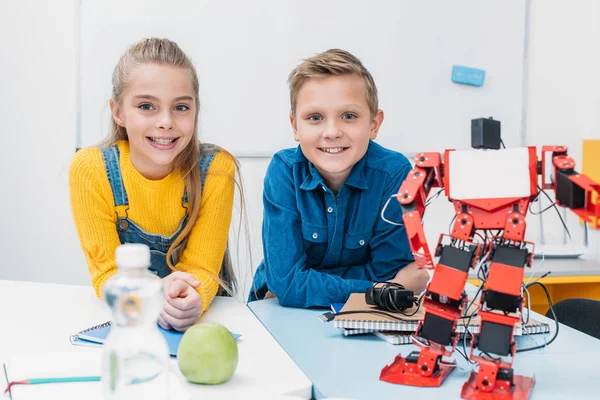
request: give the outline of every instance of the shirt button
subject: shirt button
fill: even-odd
[[[322,188],[324,191],[328,191],[327,190],[325,186],[322,186]]]
[[[332,213],[333,211],[333,207],[328,207],[327,210],[328,213]]]
[[[318,235],[316,232],[312,234],[312,238],[315,239],[319,238],[318,237]]]
[[[360,246],[364,246],[365,245],[365,241],[361,239],[360,241],[359,239],[359,244]]]

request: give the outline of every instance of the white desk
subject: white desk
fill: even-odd
[[[67,353],[96,352],[100,355],[101,349],[70,345],[69,336],[81,330],[108,320],[110,314],[103,304],[96,298],[91,287],[35,283],[0,280],[0,361],[9,362],[11,357],[22,356],[33,356],[56,352]],[[185,383],[185,388],[192,399],[286,398],[311,398],[312,384],[286,353],[246,306],[231,298],[217,297],[207,312],[202,316],[201,321],[214,321],[222,324],[234,332],[243,334],[239,341],[239,361],[237,369],[232,379],[223,385],[207,386]],[[171,363],[176,364],[176,360],[172,359]]]
[[[541,276],[548,272],[552,272],[549,277],[594,276],[600,276],[600,264],[594,260],[589,260],[580,258],[570,259],[546,258],[545,260],[539,259],[534,259],[531,268],[525,268],[524,275],[527,281],[532,274],[533,278]],[[477,272],[473,270],[469,270],[469,279],[477,278]]]
[[[5,372],[3,368],[3,365],[4,361],[2,360],[0,360],[0,399],[4,398],[2,396],[4,389],[7,385],[8,384],[5,378]]]
[[[580,297],[600,300],[600,264],[594,260],[578,259],[535,259],[531,269],[526,268],[524,281],[527,282],[532,274],[534,279],[543,275],[548,272],[552,273],[548,276],[539,280],[546,286],[554,303],[564,299]],[[545,294],[539,286],[534,286],[529,289],[531,297],[531,307],[534,311],[545,314],[548,309],[548,304]],[[476,279],[477,275],[475,271],[469,272],[469,282],[473,284],[478,284]]]

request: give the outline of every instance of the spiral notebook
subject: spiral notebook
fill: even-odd
[[[391,344],[396,345],[408,344],[412,344],[412,338],[413,336],[411,332],[402,332],[380,331],[374,331],[373,335]]]
[[[71,336],[70,340],[73,345],[84,346],[102,346],[110,331],[112,322],[108,321],[107,322],[91,327]],[[167,342],[170,355],[174,357],[176,356],[180,341],[184,333],[171,330],[166,330],[157,325],[160,331]],[[242,335],[238,334],[232,333],[233,337],[237,340]]]
[[[371,334],[391,344],[397,345],[404,344],[412,344],[412,332],[386,331],[379,331],[371,329],[350,329],[340,328],[345,337],[351,336],[367,334]],[[331,310],[336,314],[341,311],[344,306],[344,303],[332,303],[330,306]]]
[[[334,327],[349,330],[362,330],[362,333],[381,331],[415,332],[419,323],[424,317],[425,312],[423,308],[414,315],[409,317],[402,314],[397,315],[406,321],[398,321],[388,317],[375,314],[352,314],[335,316],[334,323]],[[546,333],[550,332],[550,328],[548,324],[539,322],[531,318],[528,323],[523,326],[520,324],[516,325],[514,335],[519,336],[525,334],[533,334]],[[366,303],[364,294],[356,293],[350,295],[348,300],[340,311],[376,310],[377,308]],[[479,333],[479,319],[475,317],[469,322],[468,329],[469,333]],[[465,333],[465,320],[459,320],[456,329],[456,333]],[[477,306],[472,304],[472,310],[469,310],[469,314],[477,310]],[[409,314],[415,309],[408,309],[405,313]],[[354,332],[349,332],[346,336],[352,335]]]

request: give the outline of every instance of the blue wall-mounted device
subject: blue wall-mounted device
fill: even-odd
[[[460,84],[463,84],[475,86],[482,86],[484,82],[485,78],[485,71],[478,69],[462,66],[458,66],[454,65],[452,71],[452,82]]]

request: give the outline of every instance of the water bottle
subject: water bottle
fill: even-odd
[[[168,383],[169,350],[165,339],[158,329],[157,320],[164,304],[164,298],[162,280],[148,270],[151,258],[149,248],[142,244],[123,244],[116,249],[116,265],[120,270],[104,284],[103,296],[112,313],[111,331],[104,345],[102,365],[102,386],[105,399],[167,399]]]

